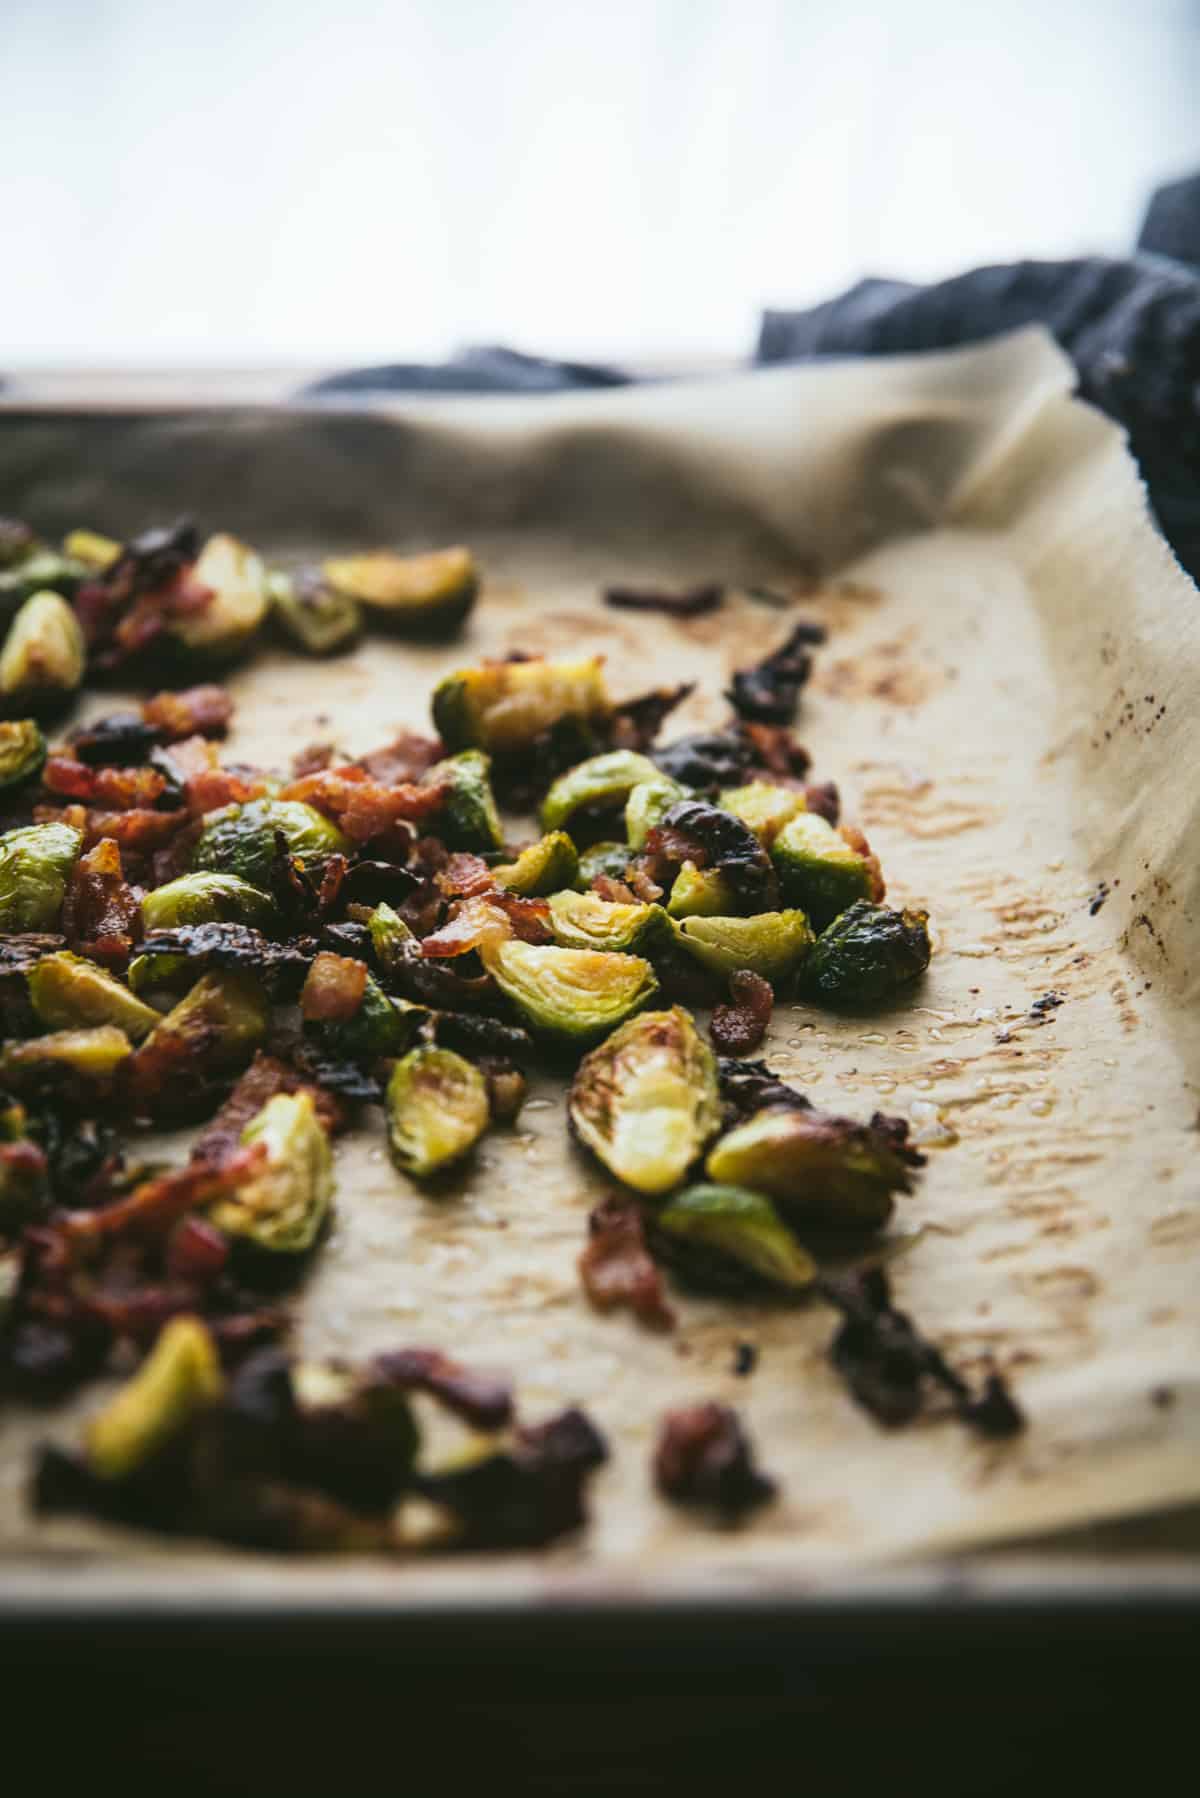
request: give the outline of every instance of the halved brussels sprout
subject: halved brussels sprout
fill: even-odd
[[[321,656],[331,654],[348,646],[359,634],[362,624],[361,610],[354,599],[331,586],[315,570],[306,570],[294,576],[277,570],[268,575],[268,589],[275,616],[291,643],[310,654]]]
[[[540,808],[540,818],[544,830],[565,828],[573,814],[581,808],[607,802],[614,804],[626,801],[631,791],[640,783],[658,779],[658,772],[648,757],[632,750],[616,750],[588,758],[566,772],[553,782]]]
[[[693,861],[687,860],[681,866],[672,885],[666,908],[672,918],[725,916],[729,914],[736,901],[736,897],[729,882],[719,869],[711,868],[700,869]]]
[[[548,895],[573,886],[579,874],[580,863],[576,848],[570,837],[564,831],[552,831],[521,851],[515,862],[495,866],[491,872],[498,885],[522,896],[534,897]]]
[[[735,1185],[696,1184],[673,1198],[655,1219],[656,1229],[684,1251],[680,1271],[702,1284],[724,1284],[731,1270],[746,1270],[776,1286],[802,1290],[816,1279],[817,1267],[809,1252],[796,1240],[765,1195]]]
[[[90,571],[83,563],[43,546],[34,544],[26,553],[18,556],[0,568],[0,617],[11,616],[20,605],[39,592],[50,591],[70,599]]]
[[[283,834],[289,853],[305,862],[318,861],[334,853],[344,853],[349,845],[339,828],[314,808],[300,801],[262,799],[228,806],[210,815],[192,854],[192,869],[231,874],[259,889],[269,888],[276,850],[276,832]]]
[[[391,1155],[399,1169],[416,1178],[425,1178],[460,1160],[475,1146],[491,1119],[487,1083],[482,1073],[454,1051],[432,1047],[419,1047],[404,1055],[396,1064],[389,1079],[385,1099]]]
[[[201,1319],[182,1315],[167,1322],[146,1360],[103,1410],[91,1419],[86,1435],[87,1457],[92,1472],[104,1479],[121,1480],[147,1463],[198,1411],[219,1401],[225,1387],[216,1348]]]
[[[57,593],[40,590],[24,602],[9,628],[0,656],[0,705],[9,712],[16,707],[38,711],[53,709],[78,689],[83,680],[86,663],[86,644],[73,608]]]
[[[616,880],[623,880],[631,858],[631,853],[628,845],[612,842],[598,842],[579,854],[578,872],[574,884],[578,891],[588,891],[596,878],[603,876]]]
[[[249,1240],[258,1247],[276,1253],[300,1254],[312,1247],[329,1212],[334,1188],[331,1153],[327,1132],[319,1120],[310,1091],[274,1095],[242,1130],[241,1141],[244,1147],[264,1146],[265,1159],[252,1175],[208,1207],[208,1219],[227,1235]]]
[[[619,1180],[645,1194],[658,1195],[678,1184],[720,1125],[721,1113],[715,1056],[698,1034],[689,1012],[677,1006],[632,1018],[583,1059],[573,1081],[569,1099],[569,1117],[576,1133]]]
[[[432,695],[432,717],[440,735],[452,752],[475,746],[497,754],[528,749],[546,730],[566,719],[574,720],[586,735],[589,727],[606,719],[611,709],[599,656],[573,662],[541,660],[487,663],[446,676]]]
[[[707,1157],[706,1172],[711,1180],[764,1192],[778,1201],[788,1214],[813,1224],[836,1229],[875,1229],[886,1223],[893,1209],[892,1192],[912,1190],[907,1165],[891,1136],[874,1121],[867,1126],[811,1109],[771,1107],[761,1111],[723,1136]]]
[[[339,1020],[326,1020],[306,1026],[327,1051],[337,1056],[355,1060],[366,1060],[401,1054],[411,1046],[429,1014],[426,1008],[389,996],[368,973],[360,1005],[350,1017]]]
[[[595,1040],[649,1002],[659,985],[650,963],[632,955],[529,944],[517,939],[487,943],[481,951],[484,963],[503,993],[517,1006],[536,1034],[580,1044]]]
[[[898,911],[857,900],[822,932],[804,968],[804,991],[817,1002],[834,1006],[867,1006],[883,1002],[923,973],[932,957],[926,912]]]
[[[550,895],[551,927],[557,942],[563,947],[647,954],[657,945],[669,943],[672,934],[670,921],[660,905],[648,903],[608,902],[593,894],[564,890]]]
[[[769,851],[781,829],[806,809],[806,800],[803,792],[763,782],[753,782],[744,786],[723,791],[718,802],[749,826]]]
[[[204,608],[169,618],[165,635],[191,659],[214,663],[227,661],[247,647],[271,608],[265,564],[253,550],[228,534],[216,534],[207,541],[191,571],[191,585],[208,590],[213,597]]]
[[[638,782],[631,790],[625,808],[625,823],[627,840],[631,850],[641,850],[651,830],[655,828],[672,806],[691,796],[691,790],[667,776],[656,771],[654,775]]]
[[[503,834],[490,782],[491,758],[479,750],[469,750],[442,761],[429,770],[426,780],[429,785],[447,784],[446,800],[430,826],[451,849],[476,852],[494,851],[503,847]]]
[[[270,1012],[259,984],[249,975],[224,971],[207,972],[175,1006],[164,1015],[135,1053],[132,1069],[136,1087],[147,1086],[157,1098],[164,1069],[169,1079],[189,1079],[202,1090],[204,1076],[233,1069],[245,1062],[265,1038]]]
[[[145,894],[140,905],[145,932],[206,923],[242,923],[268,933],[280,924],[279,912],[273,897],[233,874],[202,871],[181,876]]]
[[[813,945],[814,937],[804,913],[796,909],[758,914],[750,918],[690,916],[677,926],[678,939],[700,963],[721,975],[747,969],[773,982],[784,979],[801,964]]]
[[[106,1082],[132,1054],[132,1045],[124,1031],[112,1024],[93,1027],[66,1029],[21,1042],[10,1042],[0,1055],[0,1079],[21,1088],[43,1075],[59,1073],[75,1077],[86,1082]]]
[[[51,1030],[73,1030],[101,1024],[115,1025],[137,1043],[160,1023],[160,1014],[135,996],[123,983],[91,961],[65,950],[43,956],[26,977],[31,1001],[39,1021]]]
[[[80,855],[82,833],[64,824],[53,822],[17,828],[0,836],[0,931],[11,934],[52,930],[58,922],[68,880]]]
[[[377,621],[412,635],[446,636],[460,627],[472,609],[479,590],[478,570],[470,550],[458,546],[406,557],[384,550],[325,561],[322,569],[326,578],[337,591],[363,604]]]
[[[802,811],[784,825],[776,837],[771,852],[785,900],[804,909],[816,929],[820,930],[857,899],[876,897],[877,868],[818,813]]]
[[[63,543],[63,551],[65,556],[83,565],[90,572],[103,572],[117,561],[123,553],[123,546],[120,542],[88,529],[77,529],[68,533]]]
[[[416,937],[406,922],[385,902],[381,902],[372,909],[368,925],[373,953],[380,968],[386,973],[395,973],[403,961],[407,950],[417,943]]]
[[[0,792],[8,791],[32,780],[41,773],[47,757],[47,745],[41,730],[32,718],[16,721],[0,722]]]

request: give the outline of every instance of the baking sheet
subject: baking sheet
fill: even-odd
[[[429,1199],[390,1169],[378,1117],[338,1146],[339,1219],[300,1306],[303,1351],[354,1355],[421,1342],[514,1374],[526,1417],[582,1402],[612,1440],[586,1537],[542,1556],[365,1567],[281,1564],[157,1543],[68,1521],[32,1527],[20,1499],[33,1441],[74,1437],[98,1390],[51,1417],[9,1414],[0,1437],[0,1552],[49,1592],[91,1550],[109,1591],[187,1590],[442,1603],[573,1595],[783,1594],[852,1568],[1200,1497],[1200,1198],[1194,1173],[1197,1071],[1194,817],[1200,650],[1195,591],[1156,535],[1117,430],[1069,397],[1070,368],[1038,332],[978,350],[559,399],[414,403],[371,415],[206,412],[146,418],[0,415],[0,487],[5,505],[52,533],[84,520],[122,532],[185,509],[283,556],[339,545],[469,539],[484,559],[488,584],[466,639],[446,651],[371,638],[346,659],[319,665],[272,653],[236,675],[235,757],[283,764],[303,743],[332,740],[353,754],[384,740],[396,723],[424,723],[430,686],[447,667],[503,650],[605,650],[615,693],[691,676],[701,687],[672,729],[718,721],[722,677],[781,638],[790,618],[741,594],[715,615],[682,623],[605,611],[598,589],[615,580],[799,582],[819,565],[824,582],[796,603],[832,632],[803,703],[801,736],[881,855],[892,899],[931,910],[939,952],[913,1001],[865,1021],[781,1005],[765,1053],[813,1101],[857,1114],[898,1110],[931,1140],[929,1168],[892,1228],[914,1243],[893,1268],[899,1301],[963,1364],[997,1364],[1009,1374],[1032,1425],[1014,1445],[979,1444],[950,1422],[886,1434],[854,1407],[824,1362],[834,1319],[819,1305],[777,1309],[679,1297],[680,1328],[665,1339],[587,1309],[574,1266],[602,1175],[566,1145],[560,1083],[540,1083],[514,1132],[493,1134],[457,1192]],[[661,1504],[647,1470],[657,1419],[670,1405],[709,1395],[739,1406],[782,1497],[741,1532],[715,1532]],[[760,1349],[751,1379],[731,1373],[738,1341]],[[1029,1007],[1050,990],[1064,1001],[1037,1023]]]

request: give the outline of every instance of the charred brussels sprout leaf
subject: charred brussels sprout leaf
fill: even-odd
[[[203,1408],[217,1403],[223,1393],[223,1382],[217,1352],[208,1330],[198,1318],[183,1315],[168,1322],[142,1366],[90,1424],[87,1433],[87,1459],[92,1472],[104,1479],[121,1480],[145,1465]]]
[[[665,945],[671,939],[671,925],[662,908],[658,904],[610,902],[590,893],[578,893],[568,890],[555,893],[550,898],[551,925],[556,941],[563,947],[648,954],[657,945]]]
[[[774,1286],[801,1290],[816,1278],[816,1263],[781,1220],[770,1200],[760,1193],[732,1185],[697,1184],[675,1197],[656,1215],[656,1228],[677,1258],[683,1275],[701,1285],[739,1285],[747,1273]]]
[[[104,1084],[132,1054],[131,1042],[123,1030],[113,1025],[61,1030],[20,1043],[10,1043],[0,1055],[0,1080],[23,1091],[46,1080]]]
[[[833,826],[815,812],[801,811],[781,829],[774,842],[772,854],[784,897],[792,904],[803,907],[819,931],[856,900],[878,897],[878,870],[872,859],[853,848]]]
[[[860,900],[846,909],[820,936],[804,969],[804,992],[821,1004],[850,1007],[879,1005],[921,975],[927,967],[932,953],[925,912],[896,911]]]
[[[220,533],[207,541],[191,572],[192,585],[211,594],[209,602],[198,610],[169,618],[165,634],[185,659],[200,662],[222,663],[235,657],[248,646],[267,615],[270,604],[267,574],[259,555],[232,536]]]
[[[410,1051],[396,1063],[388,1083],[385,1100],[391,1154],[398,1168],[415,1178],[425,1178],[460,1160],[476,1145],[491,1118],[487,1082],[478,1069],[452,1050],[424,1046]]]
[[[529,944],[513,939],[484,945],[483,961],[503,993],[516,1005],[536,1034],[568,1042],[586,1043],[601,1036],[648,1003],[659,986],[650,963],[632,955]]]
[[[294,576],[275,570],[268,576],[268,587],[276,620],[291,643],[311,655],[320,656],[332,654],[347,647],[359,635],[363,616],[356,600],[327,583],[317,571],[307,570]]]
[[[46,760],[47,748],[44,736],[34,719],[0,722],[0,793],[8,792],[34,779],[41,772]]]
[[[578,873],[574,884],[577,890],[587,891],[598,877],[603,876],[618,880],[623,879],[630,860],[630,851],[628,845],[611,842],[600,842],[583,851],[579,856]]]
[[[803,792],[763,782],[753,782],[747,785],[725,791],[720,795],[720,805],[749,826],[765,847],[770,850],[781,829],[807,808]]]
[[[503,836],[490,781],[491,757],[477,750],[469,750],[436,764],[429,772],[427,780],[430,785],[443,785],[447,788],[444,804],[431,826],[451,849],[486,853],[503,847]]]
[[[86,662],[86,646],[81,628],[72,608],[58,593],[41,590],[25,601],[11,624],[0,655],[0,707],[9,712],[17,707],[38,711],[52,710],[77,690],[83,681]]]
[[[507,757],[531,749],[542,734],[568,718],[586,729],[606,721],[611,709],[599,657],[570,662],[541,660],[488,663],[451,674],[435,690],[432,702],[433,720],[441,736],[452,752],[475,746]]]
[[[773,1196],[790,1217],[831,1229],[875,1229],[886,1223],[893,1209],[892,1192],[912,1190],[909,1169],[915,1162],[901,1135],[876,1118],[868,1126],[811,1109],[777,1106],[761,1111],[720,1139],[707,1158],[706,1171],[712,1181],[743,1186]]]
[[[231,805],[210,816],[192,854],[192,869],[232,874],[256,888],[269,888],[276,851],[276,833],[283,835],[289,853],[306,864],[346,850],[347,842],[339,829],[322,814],[303,802],[264,799]]]
[[[71,1030],[104,1024],[114,1025],[135,1042],[142,1040],[160,1021],[159,1013],[136,997],[125,985],[94,963],[66,950],[43,957],[27,975],[31,1001],[38,1021],[51,1030]]]
[[[683,863],[672,885],[666,909],[672,918],[702,917],[722,916],[728,914],[735,902],[735,895],[729,883],[717,868],[699,869],[695,862],[688,860]]]
[[[542,804],[540,815],[544,830],[565,829],[573,815],[583,807],[624,803],[637,785],[657,778],[657,770],[649,759],[635,751],[616,750],[588,758],[563,774],[552,784]]]
[[[576,1134],[621,1181],[641,1192],[658,1196],[678,1183],[719,1127],[721,1114],[715,1060],[685,1009],[677,1007],[635,1016],[583,1059],[572,1084],[568,1112]]]
[[[4,934],[53,930],[58,922],[67,882],[79,856],[82,840],[81,832],[61,823],[43,823],[9,831],[0,838],[0,929]]]
[[[167,1013],[136,1051],[131,1068],[135,1097],[153,1104],[191,1105],[204,1098],[205,1082],[211,1075],[229,1072],[244,1064],[265,1038],[268,1021],[268,1005],[259,983],[249,975],[216,971],[205,974],[176,1006]]]
[[[580,870],[580,862],[574,843],[564,831],[552,831],[521,851],[514,862],[495,866],[492,871],[496,884],[521,896],[537,897],[555,893],[574,886]]]
[[[248,925],[213,923],[154,930],[145,937],[138,952],[130,961],[126,978],[136,993],[162,988],[171,991],[211,970],[248,973],[263,981],[271,992],[292,993],[301,984],[310,964],[312,951],[299,944],[280,944]]]
[[[813,934],[802,910],[761,913],[750,918],[690,916],[677,927],[678,939],[694,958],[717,974],[729,974],[745,969],[772,981],[783,980],[801,965],[813,946]]]
[[[202,871],[181,876],[145,894],[141,904],[143,926],[147,932],[210,923],[238,923],[266,932],[278,927],[280,921],[277,906],[271,896],[233,874]]]
[[[630,792],[625,809],[626,837],[631,849],[638,850],[643,847],[650,832],[660,824],[668,811],[677,803],[690,796],[688,788],[656,771],[653,776],[639,781]]]
[[[410,635],[445,636],[460,628],[473,607],[479,590],[478,570],[469,549],[455,547],[406,557],[385,550],[326,561],[323,567],[324,576],[336,592],[364,605],[374,620]]]
[[[242,1146],[265,1150],[264,1158],[249,1176],[209,1208],[208,1219],[226,1234],[244,1239],[272,1253],[302,1254],[313,1245],[329,1212],[334,1188],[331,1153],[327,1133],[317,1116],[311,1093],[275,1094],[242,1130]]]
[[[693,789],[706,791],[733,786],[745,779],[756,761],[752,744],[740,735],[729,732],[686,736],[653,751],[653,759],[661,772]]]

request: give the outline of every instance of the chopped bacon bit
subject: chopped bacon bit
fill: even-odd
[[[774,999],[772,988],[764,978],[751,970],[738,970],[731,974],[729,980],[730,1002],[715,1007],[710,1024],[710,1036],[714,1046],[723,1055],[744,1055],[759,1047],[770,1023]]]
[[[626,885],[636,902],[653,903],[662,898],[665,888],[654,880],[648,867],[637,860],[626,869]]]
[[[47,790],[68,798],[117,809],[153,805],[166,789],[166,778],[152,767],[122,768],[107,766],[91,766],[64,755],[53,755],[48,759],[43,774],[43,783]]]
[[[632,904],[637,903],[637,896],[628,883],[603,873],[595,876],[591,883],[591,890],[599,897],[609,903],[617,903]],[[656,888],[656,896],[660,895],[662,889]]]
[[[434,932],[425,936],[421,944],[422,956],[434,959],[451,958],[473,951],[491,936],[509,936],[513,929],[498,902],[500,894],[472,897],[457,904],[450,919]]]
[[[222,1273],[229,1259],[230,1245],[227,1237],[213,1225],[198,1216],[187,1216],[173,1229],[167,1249],[166,1264],[168,1276],[175,1279],[208,1282]]]
[[[362,843],[381,835],[398,824],[411,824],[437,813],[444,805],[446,789],[442,784],[419,785],[408,783],[388,786],[371,779],[363,768],[351,764],[302,777],[282,790],[281,799],[306,802],[333,819],[352,841]]]
[[[836,827],[840,817],[840,795],[836,783],[828,781],[823,783],[812,783],[805,787],[806,806],[808,810],[822,816],[832,825]]]
[[[691,618],[716,610],[724,600],[724,589],[718,584],[708,584],[680,591],[669,591],[649,588],[611,587],[604,592],[604,603],[611,608],[645,612],[655,612],[678,618]]]
[[[509,1381],[502,1377],[466,1367],[436,1350],[408,1349],[378,1355],[373,1362],[374,1369],[388,1385],[428,1393],[473,1427],[480,1430],[498,1430],[511,1422],[513,1414],[512,1390]]]
[[[873,903],[879,903],[886,895],[886,885],[878,857],[872,852],[867,838],[860,828],[851,824],[845,824],[838,827],[838,833],[849,846],[866,861],[871,883],[869,897]]]
[[[63,931],[73,949],[105,963],[123,964],[141,933],[141,915],[139,897],[125,880],[119,843],[105,836],[79,859],[67,888],[63,908]]]
[[[312,744],[301,750],[292,758],[292,779],[298,779],[328,769],[333,762],[336,751],[334,744]]]
[[[653,1462],[655,1483],[662,1494],[674,1502],[711,1508],[728,1522],[775,1497],[775,1483],[755,1467],[752,1448],[735,1411],[714,1401],[670,1411],[663,1420]]]
[[[323,950],[314,960],[305,981],[300,1000],[302,1016],[308,1022],[344,1022],[355,1015],[362,1003],[368,971],[364,962]]]
[[[105,1207],[85,1212],[73,1212],[56,1226],[67,1246],[121,1235],[162,1232],[183,1216],[234,1190],[254,1172],[266,1155],[266,1144],[261,1143],[239,1149],[219,1166],[199,1160],[139,1184],[132,1192]]]
[[[447,754],[441,740],[410,731],[400,731],[391,744],[359,758],[358,764],[370,778],[387,786],[416,781]]]
[[[234,803],[243,803],[266,795],[270,789],[269,782],[257,775],[248,775],[226,768],[212,768],[198,773],[187,780],[185,790],[187,810],[193,816],[200,816]]]
[[[627,1304],[641,1323],[656,1330],[670,1330],[676,1320],[666,1298],[661,1274],[646,1248],[642,1214],[637,1202],[627,1196],[614,1194],[601,1201],[588,1216],[589,1240],[578,1260],[582,1284],[592,1304],[603,1311]]]
[[[811,758],[807,750],[798,743],[790,726],[753,722],[742,722],[739,733],[752,749],[755,761],[762,769],[775,775],[801,777],[807,772],[811,764]]]
[[[608,723],[607,734],[612,748],[629,748],[644,752],[650,749],[656,740],[668,715],[692,693],[695,683],[687,682],[671,688],[660,688],[623,702],[614,708]]]
[[[346,1116],[343,1106],[335,1095],[278,1058],[259,1051],[226,1100],[193,1146],[190,1160],[220,1165],[228,1161],[240,1146],[243,1128],[277,1094],[310,1093],[319,1119],[330,1135],[344,1127]]]
[[[458,852],[451,855],[445,867],[436,876],[437,884],[448,897],[473,897],[494,890],[496,884],[491,870],[480,856],[463,852]]]
[[[109,837],[125,851],[138,855],[147,855],[169,843],[181,826],[189,820],[184,810],[162,812],[139,808],[123,811],[93,810],[88,812],[84,829],[85,844],[89,846]]]
[[[215,684],[203,684],[180,692],[162,691],[144,702],[141,712],[145,720],[163,733],[165,739],[171,743],[197,735],[204,737],[224,737],[234,712],[233,700],[223,687]]]
[[[804,620],[796,624],[786,640],[755,666],[735,672],[727,696],[739,716],[753,721],[786,725],[794,716],[800,691],[810,675],[812,663],[809,647],[824,642],[826,634],[823,625]]]

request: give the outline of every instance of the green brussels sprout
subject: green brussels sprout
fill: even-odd
[[[521,851],[515,862],[495,866],[491,872],[498,885],[522,896],[535,897],[548,895],[573,886],[578,876],[580,863],[576,848],[571,838],[563,831],[552,831]]]
[[[387,995],[372,975],[368,974],[361,1001],[353,1015],[346,1019],[321,1021],[306,1026],[329,1054],[353,1060],[372,1060],[378,1057],[400,1055],[411,1046],[429,1015],[427,1008]]]
[[[556,941],[565,947],[647,954],[657,945],[665,945],[671,940],[672,926],[661,906],[649,903],[608,902],[593,894],[565,890],[550,895],[551,926]]]
[[[859,900],[847,908],[821,933],[804,969],[804,990],[814,1001],[831,1006],[874,1006],[888,999],[923,973],[932,957],[926,912],[898,911]]]
[[[265,1146],[265,1158],[249,1177],[208,1206],[208,1219],[223,1232],[274,1253],[300,1254],[312,1247],[329,1213],[334,1189],[331,1152],[327,1133],[317,1115],[310,1091],[275,1094],[245,1126],[240,1137],[243,1147]]]
[[[584,1043],[594,1041],[648,1003],[659,987],[652,966],[641,958],[624,954],[530,944],[514,938],[484,944],[481,951],[485,966],[505,995],[517,1006],[535,1033],[566,1042]]]
[[[403,963],[407,952],[418,941],[409,926],[389,904],[381,902],[372,909],[368,924],[373,953],[380,968],[386,973],[395,973]]]
[[[277,832],[283,835],[290,853],[304,862],[318,861],[334,853],[345,853],[349,845],[339,828],[312,807],[300,801],[261,799],[227,806],[210,815],[192,854],[192,869],[230,874],[261,890],[270,886]]]
[[[699,869],[693,861],[687,860],[681,866],[672,885],[666,908],[672,918],[725,916],[729,914],[736,901],[734,893],[726,877],[716,868]]]
[[[624,802],[638,783],[658,778],[658,771],[648,757],[631,750],[615,750],[588,758],[566,772],[553,782],[540,807],[540,819],[544,830],[565,828],[574,813],[583,807],[606,802]]]
[[[623,880],[631,858],[631,852],[626,844],[610,842],[598,842],[579,854],[578,872],[574,884],[577,890],[587,892],[598,877],[603,876],[616,880]]]
[[[113,1024],[92,1027],[65,1029],[25,1041],[9,1043],[0,1054],[0,1080],[20,1089],[46,1075],[66,1075],[88,1083],[105,1083],[132,1054],[132,1046],[125,1032]]]
[[[0,835],[0,931],[8,934],[52,930],[58,922],[66,887],[82,847],[82,833],[63,823],[51,822],[18,828]]]
[[[806,800],[803,792],[764,782],[753,782],[747,785],[722,792],[719,803],[749,826],[769,851],[781,829],[806,809]]]
[[[140,905],[145,932],[208,923],[240,923],[268,932],[280,925],[279,909],[271,896],[233,874],[201,871],[181,876],[145,894]]]
[[[625,822],[628,845],[633,850],[641,850],[652,829],[660,824],[667,811],[678,802],[691,796],[691,790],[668,776],[656,772],[654,776],[639,781],[631,790],[625,808]]]
[[[676,927],[678,940],[697,960],[717,974],[724,975],[747,969],[771,981],[783,980],[801,964],[815,941],[804,912],[794,910],[761,913],[749,918],[689,916]]]
[[[267,585],[275,617],[291,644],[309,654],[319,656],[328,655],[348,647],[361,632],[362,612],[356,601],[327,583],[315,571],[307,570],[295,576],[276,570],[267,575]]]
[[[86,646],[81,627],[71,605],[56,592],[38,591],[24,602],[10,626],[0,654],[0,705],[8,712],[18,707],[35,711],[54,709],[79,688],[83,680],[86,662]]]
[[[486,1129],[490,1116],[489,1090],[483,1074],[455,1051],[434,1047],[420,1047],[411,1050],[396,1063],[387,1085],[385,1100],[391,1155],[397,1167],[414,1178],[425,1178],[460,1160],[473,1148]]]
[[[47,745],[41,730],[33,719],[0,722],[0,793],[10,791],[32,780],[40,774],[47,758]]]
[[[738,1274],[747,1272],[773,1285],[795,1290],[810,1286],[818,1273],[814,1260],[783,1223],[769,1197],[734,1185],[694,1184],[671,1200],[655,1219],[656,1230],[680,1253],[681,1271],[699,1284],[739,1284]]]
[[[823,928],[857,899],[881,897],[877,864],[868,856],[858,852],[828,821],[815,812],[802,811],[785,824],[776,837],[771,851],[784,899],[789,903],[803,908],[818,931]]]
[[[86,1432],[87,1459],[92,1472],[101,1478],[115,1481],[125,1478],[146,1464],[202,1409],[218,1403],[225,1386],[214,1341],[204,1323],[195,1316],[176,1316],[165,1325],[147,1358],[104,1409],[91,1419]]]
[[[266,569],[256,553],[231,535],[219,534],[208,539],[191,571],[191,583],[212,593],[211,601],[201,609],[168,618],[165,633],[168,643],[189,662],[223,663],[246,649],[271,609]]]
[[[374,621],[413,636],[448,636],[459,628],[472,610],[479,591],[478,571],[470,550],[460,546],[405,557],[385,550],[325,561],[322,572],[334,590],[364,605]]]
[[[257,982],[248,975],[230,971],[213,971],[206,973],[174,1007],[164,1015],[135,1052],[131,1069],[136,1094],[143,1099],[159,1099],[164,1083],[184,1082],[189,1091],[202,1093],[205,1076],[233,1069],[247,1061],[266,1036],[269,1014],[266,998]]]
[[[30,598],[39,593],[49,591],[70,599],[90,570],[81,562],[43,546],[35,545],[26,553],[0,569],[0,617],[9,617]]]
[[[136,997],[122,982],[96,964],[67,950],[43,956],[26,977],[33,1009],[39,1021],[50,1030],[74,1030],[102,1024],[116,1025],[133,1043],[141,1040],[161,1022],[159,1013]]]
[[[445,803],[432,821],[431,827],[451,849],[475,852],[488,852],[503,848],[503,835],[490,782],[491,758],[480,750],[468,750],[436,764],[425,777],[429,785],[447,784]]]
[[[549,729],[567,719],[576,722],[585,738],[591,727],[608,719],[611,709],[599,656],[571,662],[534,659],[522,662],[493,662],[455,672],[443,679],[433,694],[432,713],[436,728],[451,752],[477,746],[496,754],[526,750]]]
[[[123,546],[120,542],[88,529],[77,529],[68,533],[63,543],[63,553],[68,559],[80,564],[90,573],[102,573],[114,564],[123,554]]]
[[[660,1195],[678,1183],[720,1126],[721,1112],[715,1056],[700,1037],[688,1012],[677,1005],[668,1010],[645,1012],[625,1023],[582,1060],[571,1086],[568,1108],[573,1131],[622,1182],[645,1194]]]
[[[713,1182],[743,1186],[772,1196],[788,1215],[823,1228],[872,1229],[885,1225],[893,1209],[892,1192],[912,1190],[908,1171],[911,1161],[893,1135],[877,1120],[866,1126],[809,1108],[767,1107],[727,1133],[715,1144],[706,1161],[706,1172]]]

